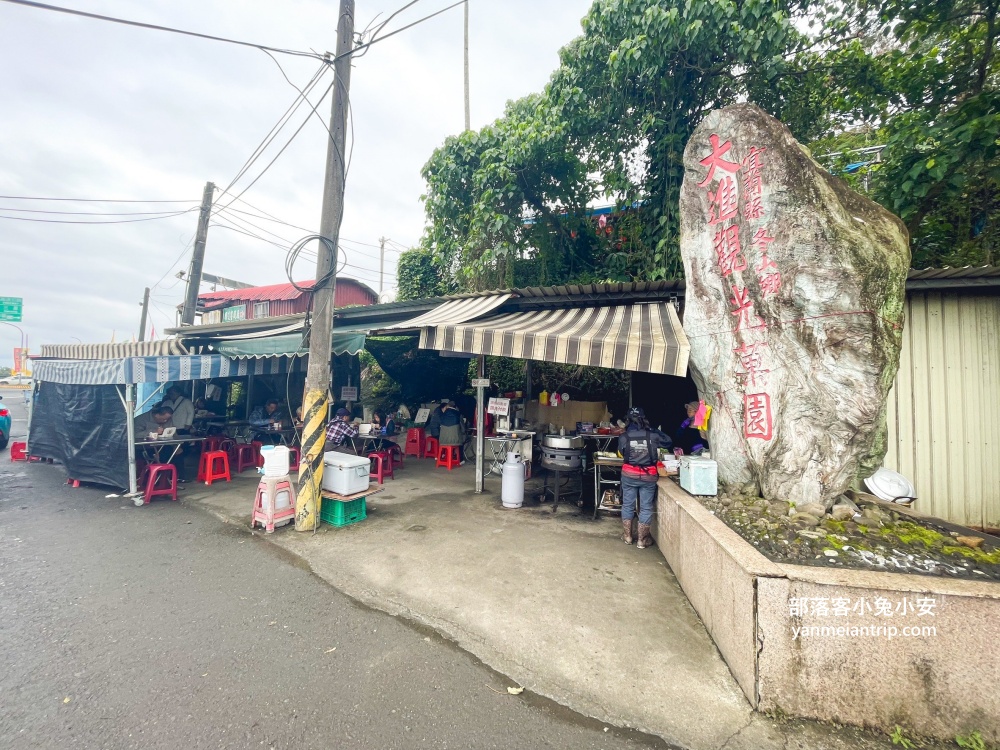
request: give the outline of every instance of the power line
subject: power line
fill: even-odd
[[[216,223],[209,226],[224,228],[266,243],[284,251],[288,251],[289,247],[299,243],[291,243],[284,245],[249,231],[238,225]],[[366,280],[374,281],[378,274],[377,270],[360,266],[347,262],[345,248],[341,247],[345,259],[340,265],[369,275]],[[303,247],[298,251],[298,255],[315,258],[316,253]],[[220,221],[234,222],[233,217],[220,216],[217,212],[214,217]],[[396,277],[396,272],[385,270],[386,276]]]
[[[365,50],[375,44],[442,14],[447,11],[464,4],[468,0],[459,0],[457,2],[429,15],[391,32],[383,36],[375,38],[368,42],[357,46],[351,52],[344,55],[335,57],[331,62],[336,62],[340,57],[354,55],[359,52]]]
[[[215,202],[220,201],[258,159],[277,136],[304,101],[308,101],[306,94],[314,88],[321,78],[326,66],[322,63],[303,90],[295,87],[299,94],[280,117],[276,123],[257,146],[241,167],[237,174],[221,192]]]
[[[13,200],[44,201],[92,202],[115,203],[198,203],[201,201],[193,200],[150,200],[128,199],[105,199],[83,198],[45,197],[32,197],[20,196],[0,195],[0,199]]]
[[[76,211],[63,211],[36,209],[29,209],[4,206],[0,206],[0,211],[7,211],[21,213],[34,213],[60,215],[103,216],[152,216],[177,215],[178,210],[168,211],[126,212],[98,212]]]
[[[242,214],[266,221],[270,221],[303,231],[309,233],[314,233],[315,230],[304,227],[287,222],[250,203],[241,197],[238,201],[257,212],[256,214],[238,209],[232,208],[230,203],[223,209],[225,210]],[[340,242],[363,246],[377,249],[381,246],[344,237],[340,237]],[[389,240],[388,241],[406,249],[402,244]]]
[[[294,140],[309,121],[309,115],[291,136],[285,144],[257,176],[237,195],[228,203],[226,208],[248,191],[270,168]],[[314,113],[321,102],[325,99],[335,84],[337,79],[335,77],[316,105],[311,108]]]
[[[0,215],[0,219],[16,220],[40,223],[71,224],[117,224],[150,221],[170,218],[186,214],[193,210],[198,210],[195,208],[173,213],[163,216],[156,216],[143,218],[133,219],[97,221],[64,220],[46,219],[14,216]]]
[[[278,48],[265,45],[163,26],[92,13],[28,0],[1,0],[9,3],[37,9],[45,10],[125,25],[134,27],[167,32],[209,40],[249,47],[268,52],[318,59],[325,59],[324,55],[318,53]]]

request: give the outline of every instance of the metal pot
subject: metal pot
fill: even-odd
[[[563,436],[552,434],[544,435],[543,444],[544,447],[561,449],[566,450],[578,450],[583,448],[584,442],[582,437],[574,435],[569,435]]]

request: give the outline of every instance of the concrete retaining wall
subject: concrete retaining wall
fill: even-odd
[[[751,704],[760,711],[779,710],[789,715],[854,724],[890,731],[897,723],[913,732],[945,738],[977,730],[994,743],[1000,739],[1000,584],[878,572],[774,564],[671,481],[661,479],[655,533],[657,544]]]

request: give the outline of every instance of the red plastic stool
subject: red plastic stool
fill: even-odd
[[[404,455],[412,455],[418,458],[424,458],[424,448],[426,440],[425,430],[422,428],[410,428],[407,432]]]
[[[440,448],[438,439],[433,437],[427,437],[425,446],[424,455],[425,458],[430,458],[434,459],[438,456]]]
[[[203,450],[206,452],[212,452],[220,450],[220,446],[225,439],[223,437],[215,435],[217,436],[211,436],[206,438],[203,444]]]
[[[294,520],[295,513],[296,497],[294,488],[287,475],[283,477],[262,477],[258,485],[252,517],[251,528],[255,527],[258,523],[269,533],[273,532],[277,522],[288,523]]]
[[[377,484],[384,484],[384,478],[387,477],[394,479],[391,457],[387,451],[377,451],[369,454],[368,457],[373,464],[370,468],[370,479],[377,479]]]
[[[173,501],[177,501],[177,471],[175,466],[171,464],[149,464],[148,469],[148,477],[144,494],[144,503],[148,505],[153,497],[163,495],[169,496]],[[163,479],[167,480],[167,487],[160,486]]]
[[[80,488],[80,481],[72,478],[67,478],[66,483],[64,484],[70,485],[75,488]]]
[[[404,453],[398,444],[392,443],[385,451],[391,456],[393,467],[403,468],[404,462]]]
[[[237,473],[241,473],[245,468],[257,468],[258,464],[259,453],[253,444],[236,444],[236,461]]]
[[[446,467],[450,471],[455,466],[460,465],[459,446],[449,446],[441,446],[439,452],[436,464],[436,467]]]
[[[17,461],[28,461],[27,447],[27,443],[23,442],[12,442],[10,446],[10,459],[12,462]]]
[[[289,463],[290,471],[298,472],[301,461],[301,455],[300,448],[296,446],[288,446],[289,456]]]
[[[261,448],[263,447],[263,443],[260,441],[253,441],[249,444],[255,449],[256,456],[255,454],[256,467],[260,468],[264,466],[264,459],[261,453]]]
[[[228,453],[225,451],[217,450],[203,452],[200,459],[198,472],[197,481],[204,481],[206,485],[210,485],[216,480],[220,480],[231,481],[230,467]]]

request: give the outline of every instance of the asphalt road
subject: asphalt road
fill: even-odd
[[[158,501],[141,509],[100,489],[66,487],[59,466],[9,462],[7,450],[0,453],[0,748],[505,748],[666,748],[658,739],[604,726],[528,693],[508,695],[510,682],[435,635],[353,603],[264,540],[181,503]],[[16,419],[25,417],[19,392],[0,391]],[[25,423],[15,421],[13,435],[23,435]]]

